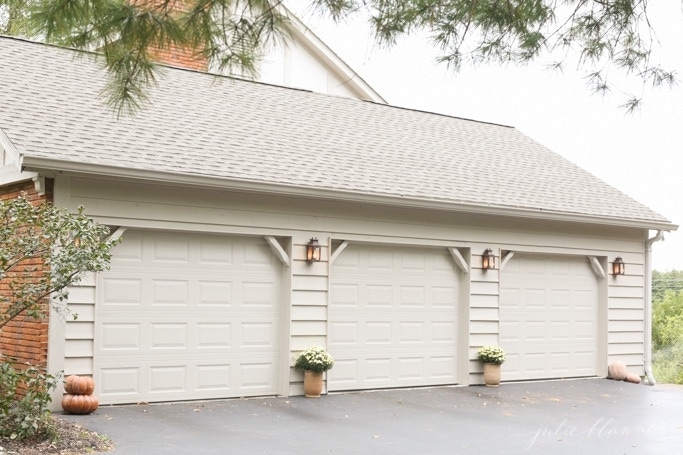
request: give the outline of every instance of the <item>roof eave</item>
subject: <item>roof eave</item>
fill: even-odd
[[[317,187],[289,185],[250,180],[232,179],[201,175],[185,174],[93,164],[24,156],[21,165],[22,171],[31,171],[40,173],[77,175],[129,179],[166,184],[185,185],[197,187],[223,189],[269,194],[351,202],[358,202],[408,208],[417,208],[485,215],[610,226],[669,231],[676,231],[679,226],[667,221],[648,220],[599,216],[526,208],[431,199],[427,199],[329,189],[322,189]]]

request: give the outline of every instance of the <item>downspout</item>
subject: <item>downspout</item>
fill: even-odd
[[[658,230],[657,234],[652,238],[648,239],[645,243],[645,294],[644,317],[644,370],[647,380],[647,384],[651,386],[656,385],[656,381],[652,372],[652,278],[651,263],[652,245],[656,242],[662,240],[664,236],[664,231]]]

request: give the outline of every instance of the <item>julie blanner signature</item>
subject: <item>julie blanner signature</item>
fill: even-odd
[[[650,434],[661,430],[660,425],[635,425],[631,426],[618,424],[615,419],[609,418],[599,418],[594,423],[587,425],[574,425],[567,419],[563,420],[557,425],[544,425],[538,428],[536,431],[523,434],[531,438],[526,443],[524,449],[529,450],[535,445],[542,442],[559,439],[576,437],[587,438],[606,438],[633,435],[637,435]]]

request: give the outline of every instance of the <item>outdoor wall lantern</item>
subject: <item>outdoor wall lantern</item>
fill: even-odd
[[[482,255],[482,267],[484,271],[490,269],[495,269],[496,266],[495,261],[495,256],[490,248],[487,248]]]
[[[312,262],[316,262],[320,261],[321,257],[321,247],[319,243],[317,238],[311,238],[309,242],[306,246],[306,262],[310,263]]]
[[[624,275],[625,273],[625,264],[622,258],[620,257],[616,257],[612,265],[613,269],[613,275]]]

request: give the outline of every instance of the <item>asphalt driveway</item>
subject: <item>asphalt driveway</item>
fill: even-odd
[[[662,385],[652,387],[602,379],[575,380],[502,384],[498,389],[480,386],[431,388],[335,394],[316,399],[300,397],[223,400],[185,403],[101,407],[91,416],[63,416],[108,436],[116,445],[113,454],[366,454],[448,454],[461,453],[492,454],[536,453],[571,454],[581,453],[620,454],[679,454],[683,445],[683,387]]]

